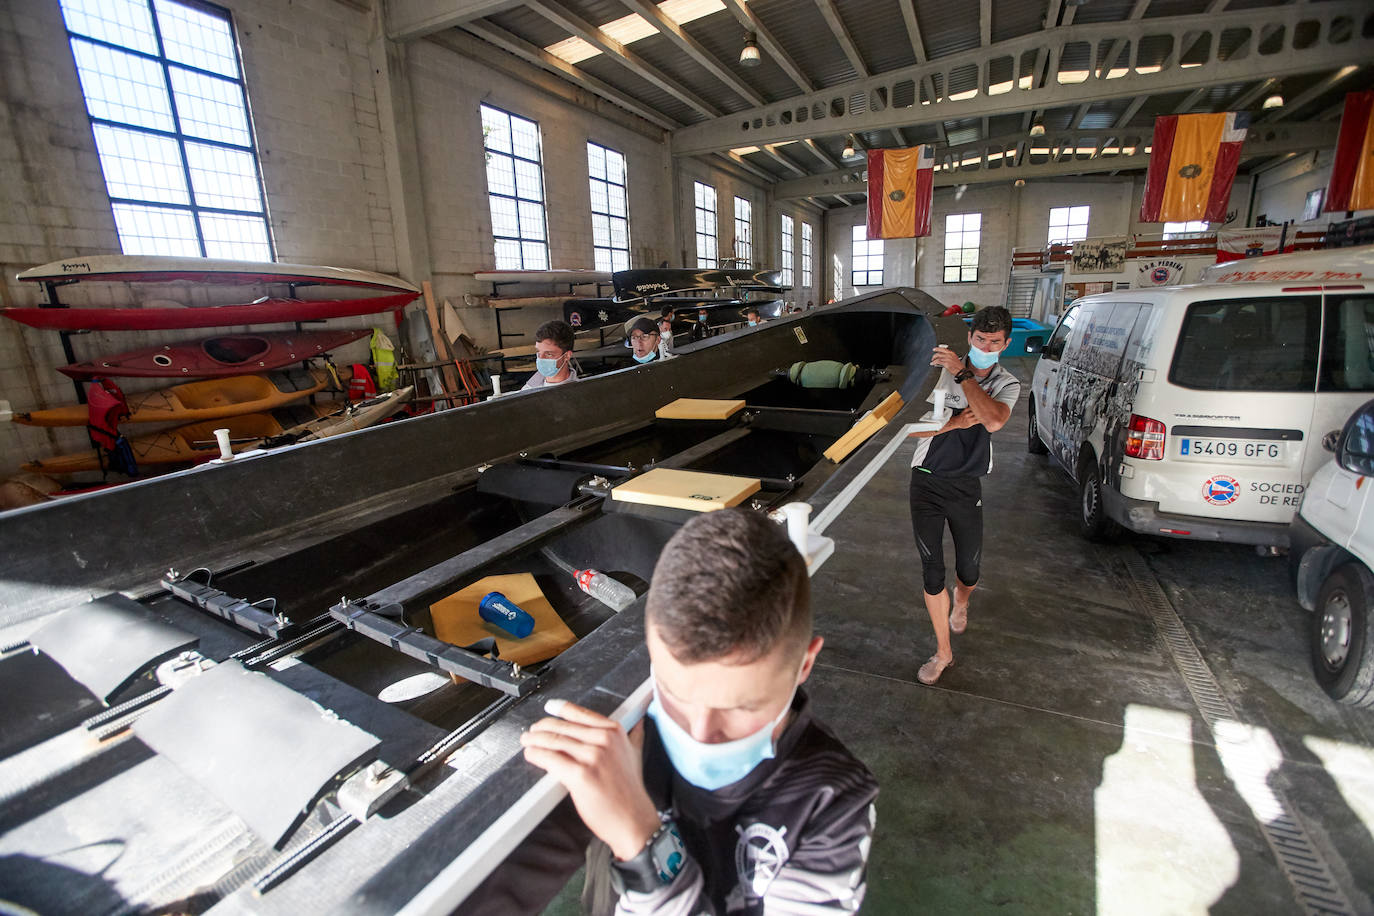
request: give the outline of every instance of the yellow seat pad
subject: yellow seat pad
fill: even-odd
[[[655,417],[662,419],[686,419],[725,420],[746,406],[745,400],[683,398],[679,398],[655,411]]]
[[[712,511],[737,505],[761,489],[760,479],[665,468],[655,468],[611,490],[612,499],[627,502],[676,508],[692,511]]]
[[[576,642],[576,638],[544,595],[532,574],[524,573],[485,577],[430,605],[436,638],[458,646],[466,646],[488,637],[496,638],[501,659],[525,665],[555,657]],[[493,591],[500,592],[534,618],[534,629],[525,639],[518,639],[481,619],[478,605],[484,596]]]

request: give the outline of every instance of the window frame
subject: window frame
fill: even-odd
[[[494,265],[497,270],[549,269],[550,265],[550,251],[546,202],[547,196],[542,161],[542,131],[538,122],[485,102],[480,102],[478,116],[483,128],[484,169],[493,242]],[[506,117],[508,134],[512,140],[510,153],[489,146],[485,114],[487,110]],[[516,154],[514,139],[514,122],[516,118],[533,126],[537,143],[537,160]],[[493,191],[488,177],[493,157],[501,157],[510,160],[512,195]],[[516,162],[534,163],[539,176],[539,200],[520,196]],[[514,202],[517,236],[511,236],[497,233],[494,203],[497,198]],[[524,235],[524,220],[520,213],[521,202],[539,205],[541,218],[541,236],[537,238]],[[520,254],[519,264],[502,263],[499,243],[503,241],[514,242]],[[524,248],[526,243],[542,245],[543,266],[528,264]]]
[[[1210,223],[1205,220],[1190,220],[1184,221],[1164,222],[1162,232],[1163,240],[1171,240],[1181,238],[1199,233],[1205,233],[1210,231]]]
[[[813,259],[814,230],[810,222],[802,220],[802,242],[801,275],[803,288],[812,289],[814,284]]]
[[[945,221],[944,248],[944,263],[942,267],[942,282],[947,285],[951,284],[966,283],[975,284],[979,282],[981,245],[981,211],[975,212],[946,214]],[[972,267],[964,264],[964,253],[971,250],[974,254]],[[952,219],[960,219],[960,228],[952,231],[949,224]],[[975,218],[977,224],[971,229],[967,228],[967,220],[971,217]],[[975,237],[975,243],[971,246],[965,244],[971,232]],[[955,252],[959,253],[955,265],[950,264],[950,255]],[[957,246],[951,247],[951,240],[960,242]],[[955,272],[955,279],[950,279],[950,270]],[[973,275],[967,278],[966,273],[971,270]]]
[[[126,237],[120,226],[120,207],[188,213],[195,238],[182,236],[179,241],[193,243],[202,258],[209,258],[214,245],[256,245],[256,242],[207,242],[202,215],[238,217],[261,221],[266,257],[258,258],[235,252],[214,252],[214,256],[231,260],[276,261],[276,251],[252,112],[247,93],[242,51],[232,11],[212,3],[165,0],[168,4],[224,21],[232,47],[235,76],[170,58],[155,0],[145,0],[157,53],[72,31],[66,9],[58,3],[92,135],[97,138],[97,151],[122,253],[136,255],[166,253],[155,251],[131,251],[134,240],[147,238],[136,234]],[[172,126],[170,130],[99,116],[91,111],[92,98],[82,77],[77,51],[77,42],[136,58],[154,65],[159,72]],[[117,195],[111,192],[112,173],[98,142],[101,128],[174,141],[187,203]],[[174,71],[235,85],[247,141],[246,145],[186,132],[173,78]],[[258,205],[256,210],[200,204],[187,144],[246,154],[253,160],[253,179]],[[100,72],[102,78],[117,78],[118,74]]]
[[[781,263],[781,284],[788,287],[793,286],[795,234],[795,222],[793,217],[788,214],[780,214]]]
[[[588,159],[589,197],[592,220],[593,260],[595,269],[613,272],[630,268],[630,243],[628,179],[628,161],[622,152],[588,139]],[[620,157],[622,182],[618,183],[610,181],[610,169],[606,169],[607,178],[597,178],[591,171],[591,152],[593,147],[600,150],[604,159],[611,155]],[[620,188],[625,204],[625,216],[618,216],[611,212],[611,190],[614,186]],[[598,245],[596,220],[599,215],[607,220],[607,245]],[[598,182],[606,186],[605,198],[608,204],[605,212],[597,211],[595,189]],[[614,245],[614,230],[616,221],[623,223],[625,246],[621,248]],[[599,255],[605,251],[608,266],[603,268]],[[616,255],[623,252],[623,267],[616,265]]]
[[[734,200],[734,256],[737,267],[752,267],[753,260],[752,211],[752,200],[735,195]]]
[[[694,220],[696,248],[696,266],[700,268],[717,268],[719,263],[718,195],[715,186],[703,182],[693,180],[694,200]],[[704,205],[705,196],[703,191],[709,191],[709,206]],[[710,245],[703,249],[703,242],[708,240]],[[705,256],[702,251],[710,251]]]
[[[853,227],[851,235],[851,258],[850,262],[851,284],[855,289],[883,285],[883,277],[884,239],[867,239],[867,228],[865,224],[860,224]],[[875,258],[878,266],[875,270],[872,266]],[[859,266],[862,257],[864,267]],[[863,282],[860,282],[860,274],[863,274]]]
[[[1091,205],[1084,204],[1050,208],[1049,214],[1047,236],[1047,244],[1067,244],[1087,238],[1087,228],[1090,221]],[[1061,212],[1065,214],[1064,222],[1058,226],[1064,230],[1064,238],[1055,238],[1055,231],[1056,227],[1055,214]],[[1083,219],[1081,224],[1074,219],[1075,210],[1083,210]],[[1073,228],[1081,225],[1082,234],[1073,236]]]

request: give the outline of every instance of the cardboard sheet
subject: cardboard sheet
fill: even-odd
[[[746,406],[745,400],[679,398],[655,411],[655,416],[660,419],[725,420]]]
[[[543,594],[533,575],[525,573],[486,577],[432,604],[431,612],[437,638],[457,646],[466,646],[485,638],[496,638],[501,659],[525,665],[554,657],[576,642],[576,638]],[[484,596],[493,591],[500,592],[536,619],[534,628],[529,636],[519,639],[482,620],[479,615],[479,603]]]
[[[712,511],[737,505],[761,489],[760,479],[664,468],[656,468],[612,489],[611,494],[613,500],[698,511]]]

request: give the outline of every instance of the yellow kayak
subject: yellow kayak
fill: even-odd
[[[291,382],[286,378],[273,379],[261,374],[235,376],[185,383],[157,390],[127,395],[131,416],[119,423],[187,423],[269,411],[318,392],[330,383],[328,371],[313,369],[307,378],[293,372],[296,383],[303,386],[298,390],[290,389]],[[86,405],[76,404],[63,407],[15,414],[13,422],[35,426],[84,426],[89,421]]]
[[[201,461],[218,457],[219,450],[215,436],[215,429],[228,428],[235,452],[255,445],[263,438],[280,435],[284,427],[269,413],[253,413],[190,424],[151,434],[129,438],[129,445],[139,467]],[[23,466],[24,470],[51,475],[61,475],[101,469],[96,451],[93,447],[86,450],[32,462]]]

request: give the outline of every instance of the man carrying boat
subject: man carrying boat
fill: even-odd
[[[969,355],[963,360],[945,345],[934,348],[930,364],[943,370],[935,388],[944,391],[952,415],[939,431],[912,434],[920,438],[912,460],[909,498],[913,529],[922,564],[925,606],[936,633],[937,651],[918,671],[918,681],[931,686],[953,662],[950,633],[962,634],[967,626],[968,604],[979,578],[983,536],[981,478],[992,470],[991,434],[1007,422],[1020,391],[1020,381],[997,360],[1010,343],[1012,324],[1008,310],[994,305],[976,313],[969,328]],[[956,581],[952,599],[946,589],[943,537],[948,524],[956,555]]]
[[[626,916],[656,912],[733,914],[855,912],[863,901],[877,785],[871,773],[814,717],[803,685],[824,642],[812,632],[809,581],[804,561],[777,524],[750,510],[732,509],[704,514],[688,523],[667,543],[653,575],[644,616],[653,692],[647,718],[627,734],[615,721],[563,700],[549,700],[544,717],[522,735],[526,758],[565,784],[570,796],[464,904],[464,912],[537,912],[583,862],[582,841],[596,837],[586,854],[587,878],[583,908]]]
[[[575,342],[574,330],[568,324],[560,320],[550,320],[536,328],[535,339],[536,373],[525,383],[522,390],[553,386],[578,379],[572,356]]]

